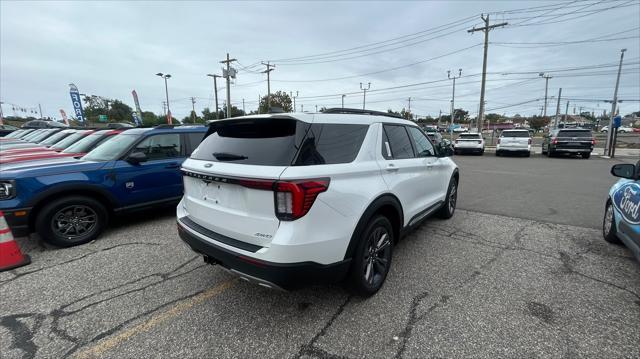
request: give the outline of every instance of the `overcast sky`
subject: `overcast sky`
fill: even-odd
[[[367,108],[379,110],[407,108],[411,96],[411,111],[421,116],[450,112],[451,81],[447,80],[447,70],[463,73],[456,85],[456,105],[476,114],[479,106],[483,32],[469,33],[465,30],[481,26],[480,14],[491,12],[491,24],[506,21],[510,25],[490,31],[486,101],[487,112],[528,115],[540,114],[545,82],[537,72],[550,71],[549,96],[556,96],[559,86],[570,100],[570,113],[575,105],[600,113],[612,105],[594,100],[612,99],[621,48],[627,48],[618,98],[631,101],[621,103],[622,114],[640,110],[640,0],[551,2],[547,1],[303,2],[82,2],[36,2],[0,1],[0,95],[5,116],[14,115],[13,107],[36,108],[41,104],[44,116],[59,118],[59,108],[73,114],[67,85],[74,82],[81,92],[119,99],[133,106],[132,89],[137,90],[143,110],[161,113],[165,87],[157,72],[169,73],[169,96],[173,116],[181,118],[189,114],[193,95],[197,112],[213,105],[213,81],[206,73],[221,73],[221,62],[229,51],[239,72],[231,88],[232,103],[241,108],[243,98],[247,112],[256,108],[258,97],[267,93],[266,77],[258,63],[271,60],[276,66],[271,75],[271,91],[299,92],[298,110],[315,111],[315,106],[340,107],[342,94],[346,94],[345,107],[362,107],[359,83],[371,83],[371,91],[367,93]],[[220,107],[226,95],[222,81],[218,82]],[[548,113],[555,114],[556,99],[549,99]]]

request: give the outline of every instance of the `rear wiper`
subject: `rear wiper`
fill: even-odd
[[[241,160],[248,159],[248,157],[243,155],[239,155],[230,153],[220,152],[216,152],[212,154],[217,160],[224,161],[228,161]]]

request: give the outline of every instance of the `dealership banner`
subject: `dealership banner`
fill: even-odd
[[[68,127],[69,124],[68,119],[66,113],[63,109],[60,109],[60,113],[64,122]]]
[[[85,119],[82,107],[82,105],[79,91],[75,84],[69,84],[70,90],[70,94],[72,101],[76,118],[81,124],[85,124]]]
[[[138,97],[137,92],[133,89],[132,94],[132,95],[134,99],[135,107],[135,113],[133,114],[134,120],[135,121],[137,126],[141,126],[142,124],[142,112],[140,106]]]

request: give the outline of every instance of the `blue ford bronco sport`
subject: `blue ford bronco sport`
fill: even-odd
[[[0,207],[15,235],[22,237],[36,231],[44,241],[64,247],[85,243],[97,238],[104,229],[111,215],[125,212],[178,203],[182,196],[183,184],[180,165],[200,143],[208,129],[204,126],[160,126],[153,128],[142,128],[130,129],[106,141],[79,160],[74,158],[52,161],[34,161],[0,167]]]

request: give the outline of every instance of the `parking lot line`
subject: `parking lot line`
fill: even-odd
[[[236,284],[237,280],[234,278],[217,285],[187,300],[181,302],[169,309],[153,316],[148,320],[124,331],[117,335],[109,338],[75,355],[76,358],[90,358],[101,357],[103,353],[117,346],[123,342],[138,334],[148,331],[153,328],[166,321],[177,316],[196,305],[208,300],[222,293]]]

